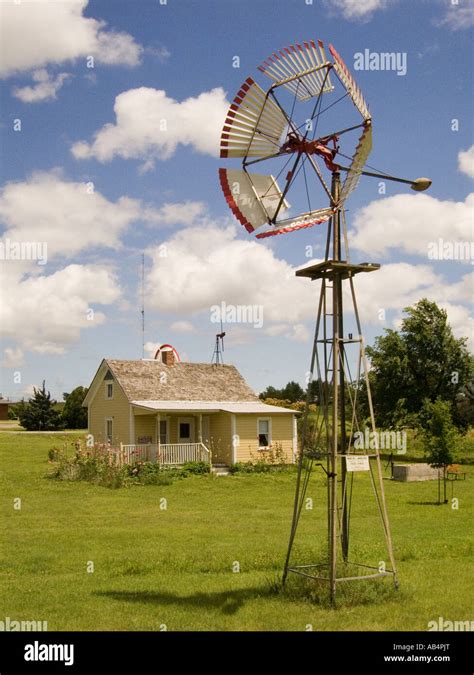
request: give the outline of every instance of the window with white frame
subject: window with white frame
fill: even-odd
[[[258,428],[258,437],[259,449],[268,448],[271,444],[271,419],[267,418],[259,419],[257,424]]]
[[[106,418],[105,423],[105,428],[106,442],[112,443],[113,439],[113,419],[111,418]]]
[[[105,385],[105,398],[108,400],[113,399],[113,383],[109,382],[106,382]]]

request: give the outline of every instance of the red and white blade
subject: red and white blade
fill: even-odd
[[[351,164],[340,193],[340,204],[344,203],[357,186],[364,166],[365,165],[372,148],[372,126],[369,121],[364,128],[357,147],[353,156]]]
[[[265,231],[256,235],[256,238],[260,239],[293,232],[299,230],[309,228],[329,220],[333,214],[333,208],[324,208],[316,211],[312,211],[294,218],[280,222],[277,228]]]
[[[318,45],[312,40],[301,44],[296,44],[274,53],[269,57],[258,67],[260,71],[271,79],[276,86],[283,86],[296,96],[299,100],[304,101],[323,93],[329,92],[333,90],[329,76],[326,72],[325,64],[329,65],[325,55],[323,43],[318,40]],[[292,78],[290,82],[285,82],[288,78]]]
[[[348,92],[350,97],[364,119],[368,121],[371,117],[369,110],[361,91],[343,60],[332,44],[329,44],[329,51],[334,59],[334,68],[341,82]]]
[[[281,110],[252,79],[248,78],[244,83],[230,106],[224,125],[221,137],[220,157],[265,157],[277,153],[281,144],[283,133],[287,126],[287,119]]]
[[[220,168],[219,173],[221,186],[228,204],[235,216],[250,233],[265,224],[269,224],[274,216],[281,199],[282,193],[274,177],[270,175],[250,174],[241,170]],[[289,208],[289,204],[284,199],[280,212]]]

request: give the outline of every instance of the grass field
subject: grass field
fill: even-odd
[[[197,476],[175,481],[172,485],[111,490],[86,483],[57,482],[46,478],[48,449],[59,444],[58,436],[1,433],[0,438],[1,491],[4,528],[1,552],[1,619],[47,621],[49,630],[160,630],[165,626],[170,630],[305,630],[308,623],[316,630],[426,630],[429,620],[472,620],[473,545],[472,540],[474,467],[466,467],[469,479],[454,486],[460,509],[436,505],[437,482],[403,484],[385,480],[401,588],[396,592],[388,579],[350,585],[335,610],[318,599],[313,586],[302,585],[292,577],[284,593],[277,590],[289,529],[295,473],[221,477]],[[376,563],[384,558],[377,516],[365,475],[359,475],[354,493],[352,528],[355,558]],[[314,507],[303,512],[298,541],[298,553],[305,562],[312,561],[312,550],[318,550],[324,541],[325,511],[324,478],[318,473],[311,483],[308,493]],[[14,498],[21,498],[21,510],[14,510]],[[167,500],[167,509],[160,508],[162,498]],[[89,561],[93,563],[94,572],[87,571]],[[232,571],[238,561],[241,572]]]

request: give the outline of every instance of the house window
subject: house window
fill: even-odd
[[[192,443],[194,435],[194,419],[190,417],[184,417],[182,418],[178,418],[178,424],[177,428],[178,432],[178,443]]]
[[[166,444],[168,441],[167,424],[167,420],[160,420],[159,427],[159,440],[160,444]]]
[[[105,385],[105,397],[108,401],[109,400],[113,398],[113,383],[108,383],[108,381]]]
[[[105,423],[105,430],[106,442],[112,443],[113,439],[113,419],[111,418],[106,418]]]
[[[268,448],[271,444],[271,419],[258,419],[258,435],[259,449]]]

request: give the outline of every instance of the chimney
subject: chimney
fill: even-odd
[[[172,350],[168,350],[166,351],[162,351],[162,360],[163,364],[170,367],[174,365],[175,363],[175,358],[174,351]]]

